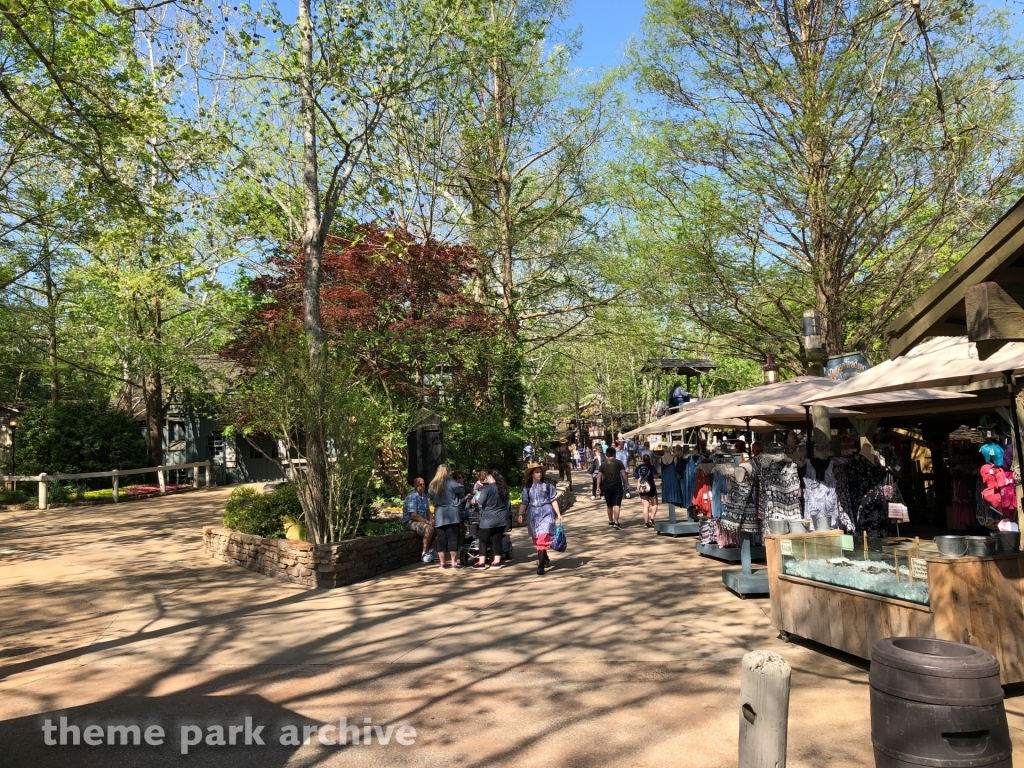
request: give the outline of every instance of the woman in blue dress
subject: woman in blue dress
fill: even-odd
[[[562,522],[562,517],[557,500],[557,491],[554,485],[546,481],[543,467],[539,465],[531,465],[525,473],[521,507],[518,518],[521,525],[526,518],[529,533],[538,551],[538,575],[544,575],[545,569],[549,562],[547,552],[551,545],[556,529],[556,525]]]

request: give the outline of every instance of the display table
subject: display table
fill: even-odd
[[[773,624],[780,632],[799,636],[870,660],[870,649],[878,639],[895,636],[930,637],[975,645],[993,654],[999,661],[1003,685],[1024,681],[1024,552],[986,557],[941,558],[920,553],[927,569],[927,591],[920,577],[909,584],[913,544],[882,545],[871,541],[872,551],[863,552],[859,541],[851,548],[838,531],[766,537],[766,550]],[[829,568],[835,568],[837,581],[870,583],[865,588],[825,582]],[[899,576],[891,564],[899,563]]]

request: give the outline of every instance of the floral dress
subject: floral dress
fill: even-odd
[[[537,547],[546,549],[549,545],[556,530],[556,516],[552,505],[557,498],[557,490],[552,484],[545,482],[540,482],[524,488],[523,493],[523,502],[528,505],[526,518],[528,531]]]

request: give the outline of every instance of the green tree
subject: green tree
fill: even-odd
[[[797,338],[802,312],[813,307],[822,314],[824,339],[830,353],[874,349],[886,324],[1017,197],[1024,158],[1016,84],[1020,77],[1020,53],[1009,40],[1005,17],[959,2],[886,3],[881,0],[755,3],[750,0],[652,0],[644,25],[645,37],[633,53],[634,74],[646,92],[660,98],[663,109],[652,115],[651,130],[637,133],[619,190],[636,227],[636,244],[660,279],[647,299],[685,310],[680,322],[711,334],[726,353],[755,358],[774,352],[789,369],[800,370],[804,363]]]

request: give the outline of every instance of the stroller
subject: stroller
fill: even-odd
[[[479,558],[480,543],[477,535],[478,527],[477,522],[469,522],[468,532],[459,551],[459,562],[466,568]],[[513,547],[510,535],[506,532],[502,537],[502,558],[503,562],[511,561],[513,556]],[[488,548],[485,561],[489,562],[493,559],[494,553],[492,548]]]

